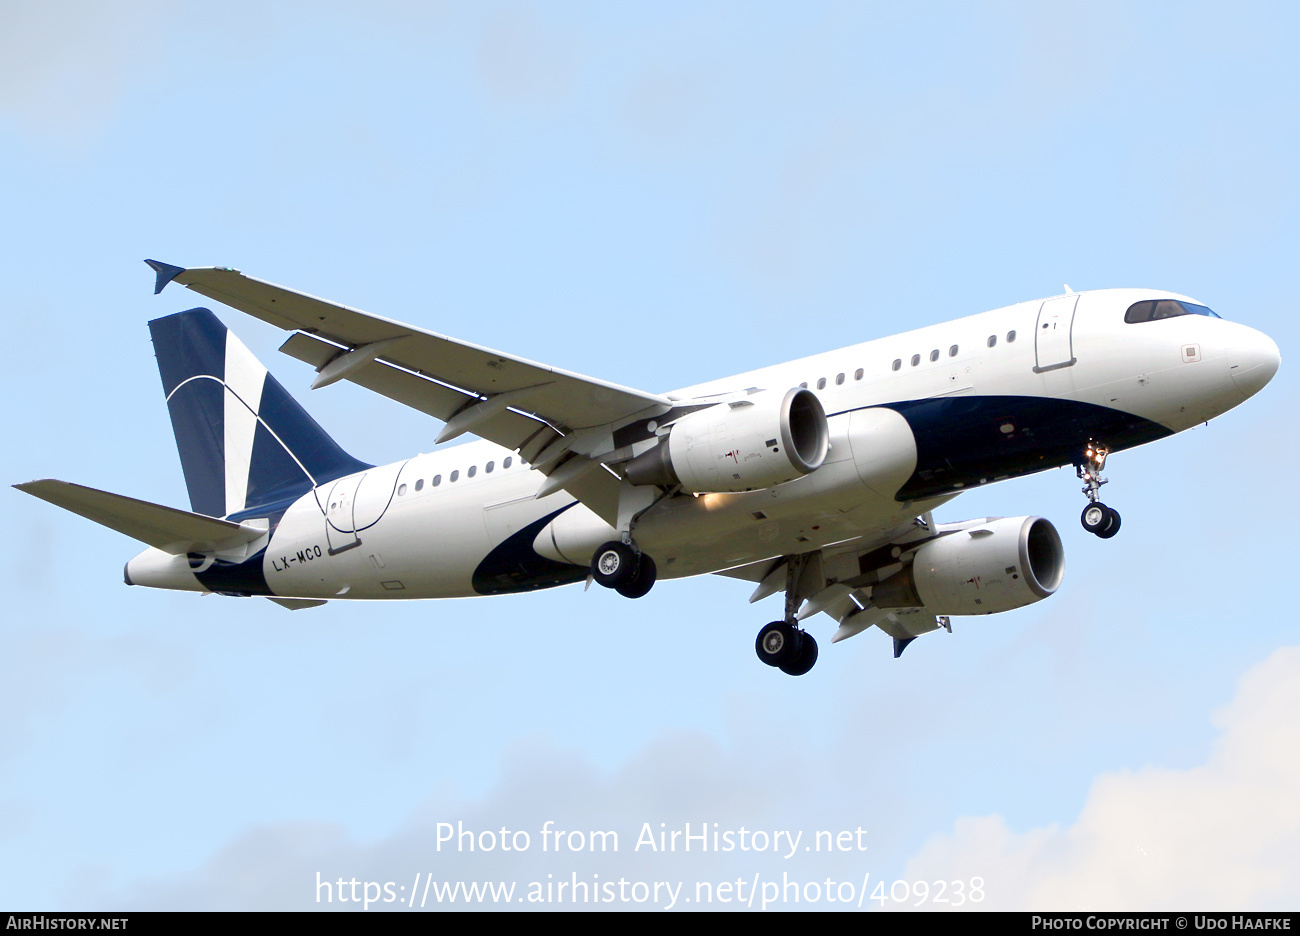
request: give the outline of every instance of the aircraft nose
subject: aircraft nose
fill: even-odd
[[[1246,398],[1252,396],[1264,387],[1276,373],[1280,364],[1280,352],[1275,342],[1262,332],[1251,330],[1249,336],[1234,342],[1234,346],[1227,349],[1227,360],[1233,381],[1239,392]]]

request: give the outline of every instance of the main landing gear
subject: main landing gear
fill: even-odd
[[[808,588],[801,588],[801,582],[807,577],[811,582],[821,577],[819,561],[814,568],[809,568],[809,558],[813,553],[788,557],[786,563],[785,615],[783,620],[770,623],[761,629],[755,643],[756,654],[762,662],[792,676],[804,675],[815,665],[818,655],[818,646],[813,636],[798,627],[796,614]]]
[[[816,662],[818,655],[817,643],[811,634],[798,628],[794,623],[786,621],[775,621],[761,629],[756,640],[756,652],[760,660],[770,666],[776,667],[786,674],[794,676],[806,674]]]
[[[1088,497],[1089,503],[1081,514],[1081,524],[1085,530],[1103,539],[1111,538],[1120,530],[1121,518],[1117,511],[1099,501],[1099,488],[1108,481],[1100,476],[1110,449],[1102,444],[1090,442],[1085,450],[1082,462],[1076,466],[1077,476],[1084,481],[1083,493]]]
[[[653,586],[657,575],[656,565],[649,555],[642,553],[628,542],[612,541],[601,546],[592,557],[591,576],[599,585],[616,590],[620,595],[629,598],[640,598],[647,594]]]

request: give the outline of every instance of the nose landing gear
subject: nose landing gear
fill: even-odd
[[[1119,530],[1122,522],[1119,513],[1098,500],[1100,487],[1109,482],[1101,477],[1109,450],[1104,444],[1090,442],[1084,452],[1082,462],[1076,465],[1077,476],[1084,481],[1083,493],[1088,497],[1089,503],[1081,513],[1081,524],[1085,530],[1103,539],[1112,538]]]
[[[1098,502],[1089,504],[1083,511],[1081,517],[1081,523],[1084,529],[1103,539],[1111,538],[1120,530],[1121,518],[1116,510]]]

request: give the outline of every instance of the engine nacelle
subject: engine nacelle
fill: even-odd
[[[1058,533],[1050,522],[1040,516],[997,519],[975,528],[942,536],[919,547],[912,564],[873,588],[872,602],[882,608],[922,608],[940,615],[977,615],[1012,610],[1038,601],[1055,593],[1064,576],[1064,550]]]
[[[626,476],[634,484],[680,485],[686,493],[742,492],[767,488],[806,475],[821,466],[829,449],[829,428],[824,410],[815,393],[796,387],[783,395],[767,391],[691,413],[673,423],[667,436],[652,449],[627,462]]]

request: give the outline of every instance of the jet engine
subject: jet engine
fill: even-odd
[[[814,392],[795,387],[783,395],[767,391],[693,412],[675,421],[656,446],[626,463],[626,477],[634,484],[680,485],[683,491],[691,493],[741,492],[763,489],[806,475],[820,467],[829,449],[829,430],[824,409]]]
[[[1059,534],[1049,521],[1039,516],[995,519],[985,524],[928,541],[916,551],[913,563],[872,588],[872,603],[882,608],[922,608],[940,615],[977,615],[1006,611],[1033,603],[1054,594],[1064,577],[1064,552]]]

